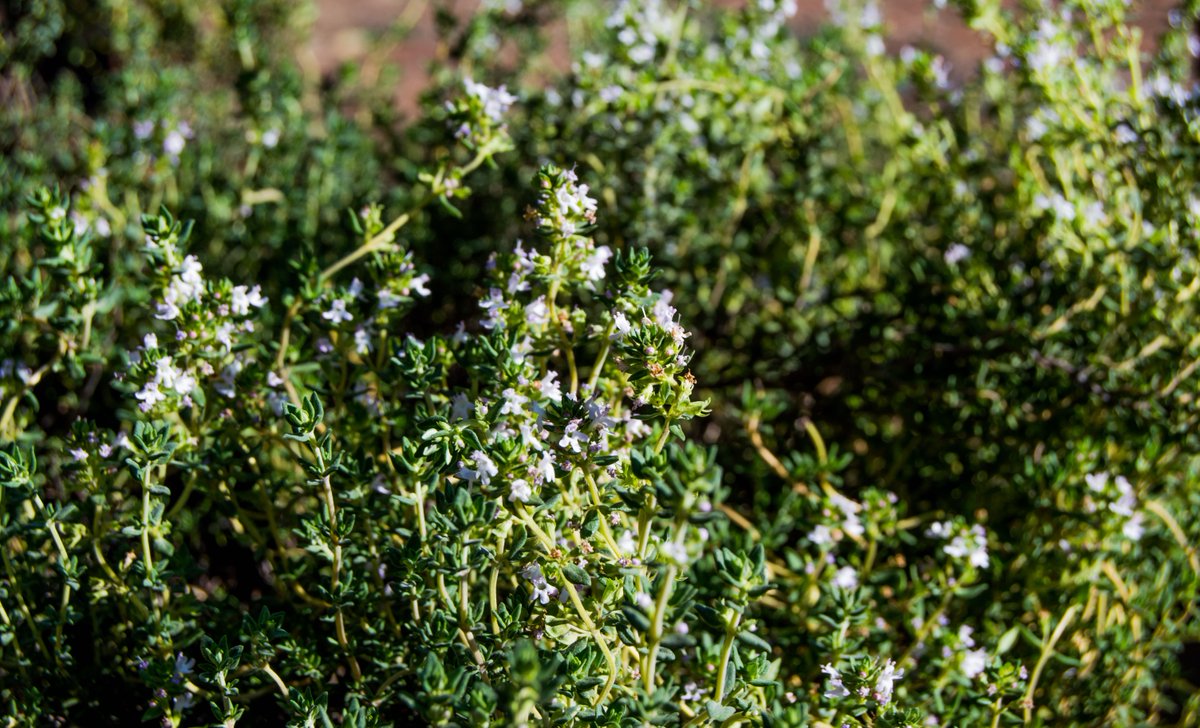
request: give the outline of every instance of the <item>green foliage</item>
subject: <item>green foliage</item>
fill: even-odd
[[[1152,56],[1119,1],[1009,10],[994,2],[958,2],[957,12],[993,52],[977,69],[953,69],[924,48],[885,54],[881,17],[873,3],[833,3],[831,21],[804,39],[787,30],[791,3],[766,1],[723,12],[690,2],[488,3],[463,23],[437,12],[449,53],[417,117],[401,124],[387,95],[348,72],[326,84],[295,66],[287,50],[307,35],[310,11],[275,2],[8,2],[0,59],[0,140],[0,702],[8,725],[461,725],[1196,725],[1197,618],[1197,293],[1196,96],[1189,88],[1195,7],[1181,9]],[[573,42],[570,72],[552,72],[549,37],[565,23]]]

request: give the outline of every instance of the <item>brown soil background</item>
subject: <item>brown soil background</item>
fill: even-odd
[[[403,77],[394,93],[401,108],[411,108],[428,79],[427,66],[437,56],[439,40],[434,25],[433,12],[425,0],[316,0],[316,17],[309,56],[324,75],[347,63],[358,63],[366,57],[373,38],[385,32],[403,18],[414,16],[418,18],[404,41],[396,46],[388,59],[404,70]],[[966,27],[954,9],[936,11],[929,0],[879,0],[888,31],[888,48],[893,52],[907,44],[927,48],[944,55],[954,78],[969,75],[988,51],[976,34]],[[1152,46],[1168,24],[1168,12],[1181,4],[1176,0],[1137,0],[1131,3],[1132,18],[1143,30],[1147,44]],[[790,26],[799,34],[806,34],[829,19],[822,0],[798,0],[798,11]],[[469,17],[480,6],[478,0],[459,0],[447,3],[458,17]],[[571,56],[564,34],[558,34],[562,39],[552,50],[553,57],[565,59]],[[712,0],[711,5],[719,7],[739,7],[746,0]],[[609,8],[615,2],[599,3]]]

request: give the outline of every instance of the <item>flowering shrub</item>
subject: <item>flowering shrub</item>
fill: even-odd
[[[185,12],[124,0],[79,15],[69,2],[19,2],[2,46],[4,91],[31,99],[5,111],[0,256],[0,694],[7,724],[320,725],[1195,725],[1198,719],[1196,430],[1196,139],[1189,69],[1200,47],[1183,29],[1195,8],[1180,9],[1152,58],[1120,2],[1081,2],[1011,14],[992,2],[960,3],[957,11],[994,51],[977,69],[952,69],[927,49],[888,49],[874,3],[831,3],[831,23],[805,40],[787,30],[795,4],[765,0],[726,13],[657,0],[626,1],[597,14],[595,4],[488,3],[462,26],[443,23],[454,50],[419,118],[404,126],[354,77],[319,88],[286,60],[304,19],[282,5],[234,2]],[[581,46],[568,73],[545,80],[543,29],[559,10]],[[110,31],[111,46],[85,32],[89,20]]]

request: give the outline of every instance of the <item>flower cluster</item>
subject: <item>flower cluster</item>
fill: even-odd
[[[142,412],[149,413],[161,407],[191,408],[197,399],[204,403],[203,386],[208,386],[226,398],[233,399],[237,393],[236,381],[240,372],[253,360],[253,355],[239,350],[237,344],[240,339],[255,332],[259,311],[268,303],[259,286],[234,285],[227,281],[211,281],[203,278],[203,266],[194,255],[185,254],[184,248],[191,230],[165,213],[143,219],[147,252],[151,260],[159,264],[157,289],[160,293],[153,317],[169,324],[174,330],[161,343],[156,333],[145,334],[140,350],[130,352],[131,370],[128,379],[141,384],[134,395]]]
[[[824,694],[826,698],[834,699],[848,697],[862,701],[872,701],[881,708],[891,703],[896,684],[904,675],[904,670],[897,669],[895,662],[891,660],[881,661],[863,660],[854,665],[844,674],[832,665],[827,663],[820,668],[828,679],[827,688]]]
[[[945,521],[932,523],[925,533],[931,538],[946,541],[941,550],[957,562],[965,562],[975,569],[986,569],[990,562],[987,547],[987,532],[981,524],[968,525],[961,521]]]
[[[623,0],[608,17],[605,24],[614,34],[623,53],[632,63],[642,65],[651,63],[656,57],[659,47],[668,43],[673,34],[675,23],[674,13],[660,0],[651,0],[644,2],[633,0]]]
[[[464,93],[452,101],[446,102],[446,109],[449,114],[449,122],[456,138],[471,147],[482,149],[502,143],[505,138],[506,123],[505,116],[517,99],[504,85],[494,88],[468,78],[463,81]]]
[[[1139,508],[1139,500],[1133,486],[1124,475],[1111,476],[1106,472],[1086,473],[1085,482],[1090,493],[1085,502],[1085,509],[1093,513],[1099,507],[1093,499],[1099,499],[1107,510],[1121,518],[1121,532],[1124,537],[1133,541],[1141,539],[1145,531],[1143,512]]]

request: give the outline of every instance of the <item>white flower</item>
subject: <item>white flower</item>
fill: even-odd
[[[986,668],[988,660],[988,656],[986,651],[982,649],[976,650],[968,650],[963,655],[961,663],[961,668],[965,676],[969,679],[973,679],[984,672]]]
[[[233,344],[232,336],[234,332],[234,326],[232,322],[226,321],[222,321],[216,328],[214,334],[214,338],[228,350],[232,348]]]
[[[616,543],[617,549],[623,554],[631,556],[635,554],[637,547],[636,539],[634,533],[627,528],[618,539]]]
[[[248,315],[250,306],[248,295],[248,287],[244,285],[234,286],[231,292],[230,310],[235,315]]]
[[[835,574],[832,580],[833,585],[841,589],[848,590],[853,590],[857,588],[858,584],[858,575],[855,569],[849,566],[846,566],[839,569]]]
[[[959,641],[966,647],[975,647],[975,642],[972,637],[974,629],[968,625],[962,625],[958,632]]]
[[[944,252],[944,258],[947,264],[953,265],[969,257],[971,253],[970,248],[960,243],[954,243]]]
[[[1027,118],[1025,123],[1026,131],[1029,136],[1031,141],[1038,141],[1044,136],[1048,129],[1046,123],[1039,115],[1034,115]]]
[[[690,702],[702,700],[706,690],[698,688],[697,682],[687,682],[684,687],[684,691],[680,698],[684,701]]]
[[[533,585],[532,600],[537,601],[544,606],[546,604],[559,593],[557,588],[543,581],[542,583]]]
[[[1036,71],[1043,72],[1051,70],[1061,65],[1066,57],[1071,54],[1071,49],[1057,39],[1057,29],[1049,19],[1043,19],[1039,24],[1038,30],[1035,36],[1035,45],[1026,57],[1029,67]]]
[[[866,39],[864,48],[867,54],[872,57],[883,56],[886,52],[886,45],[881,35],[871,33]]]
[[[564,434],[557,444],[561,447],[566,448],[575,453],[581,453],[581,445],[586,445],[588,441],[588,436],[584,433],[579,431],[579,421],[572,421],[567,424],[564,429]]]
[[[844,532],[852,537],[862,536],[865,532],[865,528],[857,514],[861,509],[861,505],[854,501],[834,491],[829,497],[831,502],[843,515],[843,521],[841,527]]]
[[[506,388],[502,394],[504,401],[499,414],[518,415],[522,413],[524,407],[528,402],[528,397],[524,396],[512,388]]]
[[[829,495],[829,499],[832,504],[845,515],[856,515],[861,509],[861,505],[854,501],[838,493],[834,492]]]
[[[245,286],[240,284],[232,289],[230,309],[236,315],[248,315],[251,307],[259,308],[263,306],[268,300],[261,295],[261,287],[256,285],[252,290]]]
[[[84,462],[88,457],[88,453],[80,448],[74,448],[69,451],[74,460],[78,462]]]
[[[518,426],[522,445],[539,452],[543,450],[543,446],[539,434],[534,432],[534,425],[528,422],[521,422]]]
[[[945,553],[955,558],[966,558],[973,567],[980,568],[985,568],[990,564],[986,546],[986,533],[981,525],[976,524],[968,531],[964,531],[954,537],[949,544],[943,547]]]
[[[602,433],[615,425],[617,421],[609,416],[610,406],[596,399],[592,399],[586,403],[588,418]]]
[[[678,322],[674,322],[666,328],[667,333],[671,336],[676,347],[682,348],[686,338],[690,335]]]
[[[949,87],[949,67],[943,56],[939,55],[932,60],[930,65],[930,69],[934,77],[935,83],[938,88],[944,89]]]
[[[544,296],[540,296],[525,307],[525,318],[528,325],[533,326],[545,326],[549,321],[549,310]]]
[[[612,103],[620,99],[624,93],[624,89],[618,85],[610,85],[601,89],[598,93],[599,98],[606,103]]]
[[[382,288],[377,292],[378,304],[379,310],[386,310],[400,306],[401,299],[388,288]]]
[[[1132,486],[1124,476],[1118,476],[1115,480],[1115,484],[1120,495],[1118,499],[1109,505],[1109,509],[1116,514],[1127,517],[1132,517],[1137,504],[1137,498]]]
[[[508,92],[504,85],[494,89],[467,78],[464,81],[464,88],[469,95],[478,99],[482,102],[484,114],[494,122],[502,122],[504,113],[519,99]]]
[[[174,388],[177,393],[183,396],[190,394],[194,389],[196,385],[196,377],[185,371],[179,373],[174,382]]]
[[[136,399],[141,400],[140,408],[144,411],[148,411],[156,404],[164,400],[165,396],[159,389],[157,382],[151,381],[146,383],[142,389],[135,394]]]
[[[272,411],[277,416],[283,416],[284,410],[284,406],[288,401],[288,397],[284,394],[276,391],[272,391],[267,394],[266,400]]]
[[[543,454],[536,467],[536,472],[541,475],[544,481],[548,482],[552,482],[556,480],[555,461],[552,451],[545,451]]]
[[[878,5],[874,2],[867,2],[863,7],[859,21],[862,28],[868,28],[880,26],[882,23],[882,14]]]
[[[202,266],[194,255],[188,255],[182,263],[180,272],[173,276],[163,294],[163,301],[157,305],[156,317],[163,320],[172,320],[180,314],[180,306],[185,303],[199,301],[203,293],[204,287],[203,279],[201,275]]]
[[[162,302],[157,305],[156,310],[155,317],[161,320],[172,320],[178,317],[180,313],[180,309],[175,304],[167,302]]]
[[[631,330],[631,325],[624,313],[618,311],[613,314],[613,321],[614,329],[613,338],[619,341],[623,339]]]
[[[933,522],[926,531],[926,535],[931,537],[944,539],[949,538],[950,532],[950,526],[949,522]]]
[[[369,354],[373,350],[371,334],[365,327],[358,327],[354,333],[354,340],[357,353],[362,356]]]
[[[1098,473],[1090,473],[1085,475],[1085,480],[1088,487],[1093,491],[1098,493],[1103,492],[1107,484],[1109,476],[1105,471]]]
[[[330,309],[322,313],[323,318],[330,321],[335,325],[342,322],[352,321],[353,315],[346,310],[346,302],[341,299],[335,299],[332,303]]]
[[[214,389],[219,393],[228,398],[233,398],[236,394],[235,381],[237,376],[243,368],[243,363],[239,360],[235,359],[223,368],[221,376],[221,380],[214,385]]]
[[[686,547],[681,543],[673,541],[669,541],[660,545],[659,552],[665,557],[679,565],[683,566],[688,563],[688,555]]]
[[[185,138],[179,130],[174,129],[166,135],[163,144],[163,151],[170,157],[178,157],[183,150],[186,144]]]
[[[409,288],[420,296],[428,297],[431,293],[427,286],[427,285],[430,280],[430,276],[427,274],[422,274],[413,278],[409,284]]]
[[[829,686],[823,696],[827,698],[839,698],[849,696],[850,692],[844,685],[839,671],[830,664],[827,663],[821,667],[822,672],[829,676]]]
[[[586,184],[574,184],[574,172],[568,172],[568,182],[559,187],[554,194],[554,198],[563,214],[569,216],[576,216],[591,220],[597,209],[597,201],[588,195],[590,187]]]
[[[491,329],[499,327],[503,327],[504,322],[502,316],[508,305],[504,298],[503,292],[497,288],[491,288],[488,297],[480,301],[479,305],[487,314],[485,319],[480,323],[486,328]]]
[[[648,63],[654,59],[656,51],[655,46],[648,44],[641,44],[630,49],[628,53],[630,60],[637,64],[644,64]]]
[[[165,356],[155,361],[155,372],[154,379],[155,383],[170,388],[174,387],[176,379],[179,374],[179,370],[174,366],[170,357]]]
[[[900,679],[904,674],[904,670],[896,670],[896,663],[889,659],[877,680],[874,689],[874,698],[882,705],[887,704],[891,699],[894,687],[894,683]]]
[[[1140,540],[1144,533],[1145,528],[1142,524],[1143,520],[1143,515],[1140,511],[1132,514],[1124,524],[1122,530],[1123,535],[1127,538],[1134,541]]]
[[[581,265],[581,272],[583,272],[589,281],[593,282],[601,280],[605,277],[605,266],[612,255],[611,249],[607,246],[598,246]]]
[[[73,211],[71,215],[74,229],[76,236],[81,236],[89,229],[89,223],[87,218],[77,211]]]
[[[273,128],[263,132],[262,137],[261,137],[263,146],[269,149],[274,148],[278,143],[280,139],[281,133],[279,129]]]
[[[1069,222],[1074,220],[1076,216],[1075,206],[1060,193],[1054,193],[1051,197],[1041,193],[1035,197],[1034,203],[1037,208],[1041,210],[1049,210],[1053,212],[1056,217]]]
[[[558,589],[552,586],[547,582],[539,565],[532,563],[522,569],[522,575],[531,583],[533,590],[531,596],[531,600],[539,602],[544,605],[548,603],[551,598],[555,597],[558,593]]]
[[[561,402],[562,397],[560,384],[557,380],[557,372],[553,371],[549,371],[539,382],[539,388],[543,396],[547,399],[557,403]]]
[[[810,542],[819,545],[826,545],[833,542],[832,533],[828,527],[821,523],[813,528],[807,537]]]
[[[673,320],[676,313],[676,309],[669,305],[672,296],[670,291],[664,291],[653,307],[652,314],[656,322],[665,330],[669,328],[674,322]]]
[[[523,479],[514,479],[510,486],[510,493],[508,497],[509,501],[519,501],[523,503],[528,503],[532,496],[532,490],[528,482]]]
[[[181,299],[194,299],[202,293],[203,287],[203,281],[202,276],[203,266],[194,255],[188,255],[183,260],[180,271],[171,282]]]
[[[463,468],[458,472],[459,477],[486,485],[490,484],[491,478],[498,474],[498,468],[488,455],[480,450],[475,450],[472,455],[472,462],[473,468]]]

